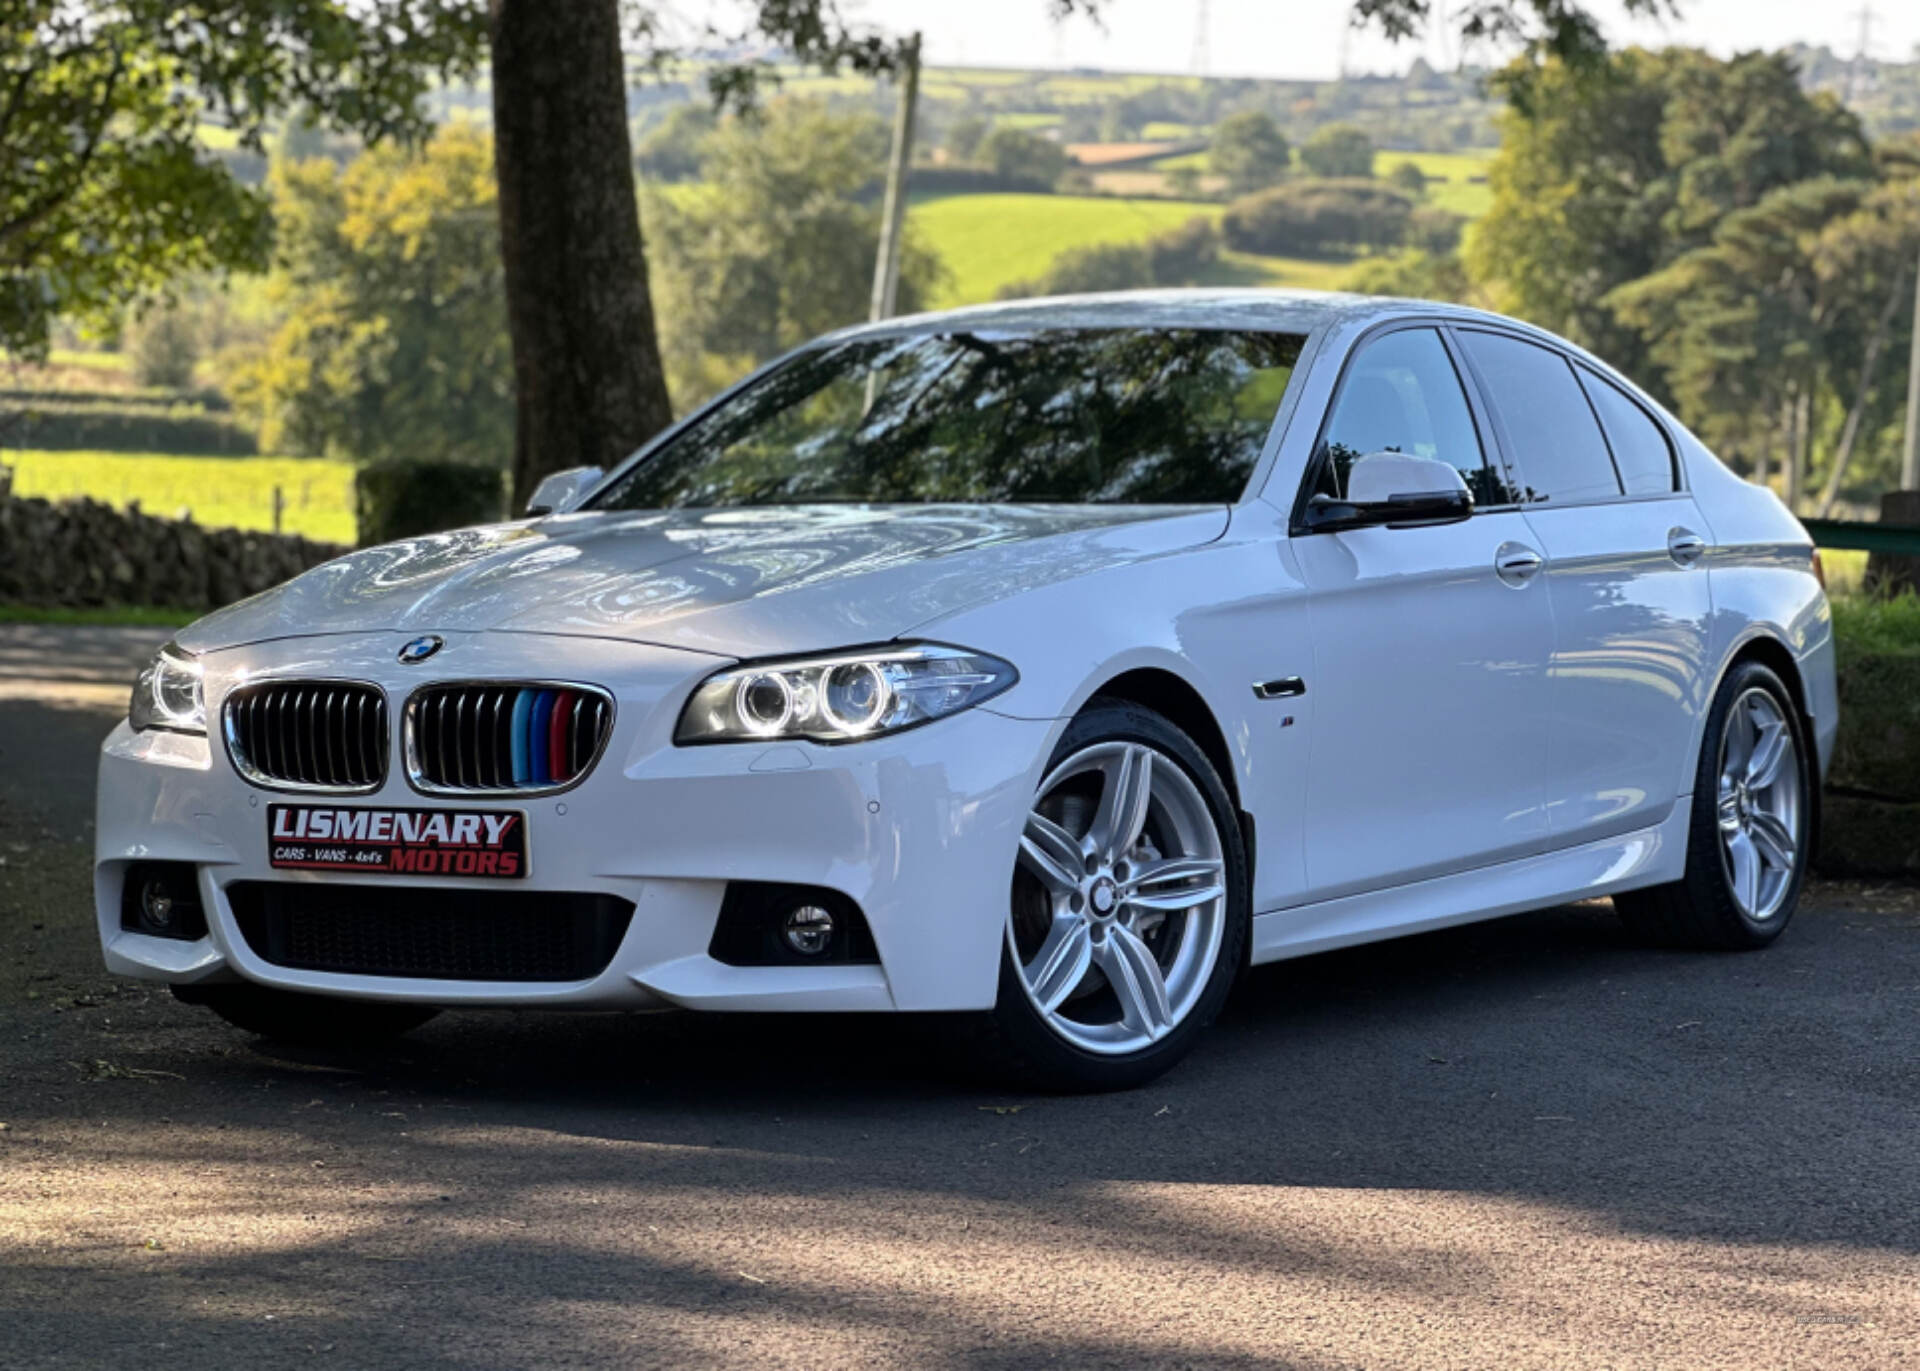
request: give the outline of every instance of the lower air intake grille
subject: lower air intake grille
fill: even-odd
[[[250,950],[267,962],[287,968],[344,974],[502,982],[569,982],[593,979],[609,966],[633,914],[632,904],[608,895],[252,882],[228,886],[226,895]]]
[[[613,699],[598,688],[554,683],[429,685],[413,693],[406,706],[406,752],[412,783],[425,792],[457,795],[520,794],[565,788],[583,778],[597,760],[612,728]]]
[[[371,791],[383,784],[387,773],[388,739],[385,696],[375,686],[335,681],[268,681],[236,688],[227,697],[224,708],[225,732],[231,760],[243,777],[260,785],[342,792]]]

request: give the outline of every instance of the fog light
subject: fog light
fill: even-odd
[[[121,900],[121,927],[127,931],[160,938],[194,942],[207,936],[206,916],[200,901],[195,865],[181,862],[146,862],[132,864],[124,873]]]
[[[151,931],[162,935],[171,932],[174,920],[175,902],[163,881],[156,879],[145,882],[140,893],[140,901],[142,920]]]
[[[788,911],[783,924],[783,935],[788,945],[796,952],[805,956],[817,956],[826,951],[834,935],[834,919],[828,910],[816,905],[799,905]]]

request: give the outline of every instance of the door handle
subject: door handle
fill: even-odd
[[[1504,583],[1517,588],[1526,585],[1544,566],[1544,559],[1540,553],[1524,544],[1508,542],[1502,544],[1496,552],[1494,563],[1497,574]]]
[[[1667,544],[1671,558],[1680,566],[1689,566],[1700,560],[1707,550],[1707,541],[1700,535],[1683,527],[1676,527],[1669,531]]]
[[[1293,676],[1254,684],[1253,691],[1258,699],[1269,700],[1298,697],[1304,695],[1306,688],[1303,678]]]

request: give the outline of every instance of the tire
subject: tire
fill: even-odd
[[[247,983],[199,987],[175,987],[175,996],[183,1002],[205,1006],[232,1025],[276,1042],[309,1047],[362,1047],[396,1037],[423,1025],[441,1012],[436,1006],[372,1001],[299,993]]]
[[[1759,662],[1746,661],[1732,668],[1716,695],[1705,730],[1695,778],[1685,873],[1677,882],[1614,896],[1615,908],[1630,934],[1661,946],[1722,950],[1752,950],[1770,945],[1791,921],[1811,854],[1814,810],[1813,764],[1799,714],[1781,678]],[[1777,735],[1786,750],[1767,785],[1754,784],[1759,774],[1747,752],[1760,750],[1749,740],[1773,730],[1757,721],[1779,726]],[[1783,834],[1792,841],[1784,863],[1779,860]],[[1745,864],[1737,852],[1743,840],[1748,852]]]
[[[1165,717],[1129,702],[1097,698],[1068,727],[1051,757],[1023,837],[1004,925],[997,1002],[978,1039],[997,1080],[1062,1092],[1131,1089],[1156,1078],[1184,1057],[1217,1014],[1246,960],[1251,917],[1249,868],[1240,823],[1225,786],[1203,752]],[[1145,800],[1111,826],[1107,795],[1137,794],[1140,777],[1147,781]],[[1077,855],[1076,886],[1064,881]],[[1139,837],[1129,845],[1120,834],[1129,827]]]

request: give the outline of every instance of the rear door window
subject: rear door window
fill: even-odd
[[[1488,396],[1503,424],[1524,498],[1531,503],[1569,504],[1620,496],[1624,492],[1600,426],[1571,365],[1557,352],[1502,334],[1463,329],[1458,335],[1486,385]]]
[[[1576,370],[1599,415],[1626,493],[1630,495],[1668,494],[1676,489],[1674,454],[1665,433],[1641,405],[1611,383],[1582,367]]]

